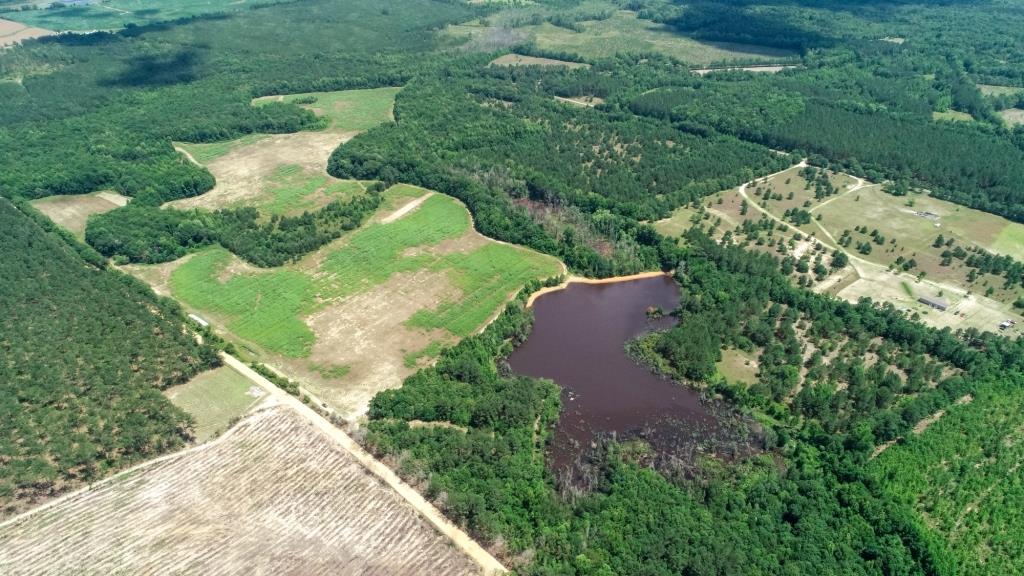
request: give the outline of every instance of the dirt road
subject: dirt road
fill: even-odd
[[[401,480],[392,470],[369,454],[350,437],[318,413],[295,397],[284,392],[235,357],[222,353],[224,362],[265,390],[280,402],[292,408],[357,459],[360,463],[401,496],[440,532],[447,537],[461,550],[482,568],[487,575],[508,573],[507,569],[495,558],[467,534],[449,520],[413,488]]]

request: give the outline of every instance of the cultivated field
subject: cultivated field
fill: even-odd
[[[56,223],[71,232],[80,239],[83,239],[88,218],[92,215],[105,213],[128,204],[129,198],[113,192],[106,191],[82,195],[68,195],[52,196],[32,201],[33,206]]]
[[[228,367],[221,367],[197,376],[187,383],[169,388],[164,392],[171,402],[194,417],[196,439],[201,443],[227,430],[234,420],[241,417],[265,394],[263,390],[234,370]]]
[[[11,10],[0,12],[4,18],[55,31],[86,31],[119,29],[128,24],[144,24],[181,18],[202,14],[242,10],[257,4],[271,4],[278,0],[247,0],[105,0],[89,2],[66,2],[62,7],[46,8],[58,2],[46,2],[37,10]],[[17,3],[19,7],[33,2]]]
[[[396,493],[360,464],[356,458],[290,408],[278,404],[256,411],[215,441],[143,465],[0,526],[0,573],[10,576],[32,575],[195,574],[304,575],[325,574],[439,576],[478,574],[480,570]]]
[[[204,166],[214,175],[216,182],[214,189],[200,196],[178,200],[167,205],[181,209],[196,208],[214,209],[238,206],[258,206],[280,215],[319,207],[332,200],[362,189],[362,185],[353,181],[341,181],[326,174],[327,160],[336,147],[367,128],[393,120],[393,107],[398,88],[373,89],[272,96],[254,100],[253,104],[259,106],[274,101],[316,101],[300,104],[324,119],[325,126],[322,130],[273,135],[250,135],[232,141],[200,144],[176,143],[175,147],[195,162]]]
[[[467,209],[455,199],[401,184],[387,191],[385,205],[368,224],[291,265],[269,270],[255,269],[221,248],[211,248],[169,265],[126,267],[164,294],[169,294],[225,330],[247,350],[296,378],[346,417],[362,414],[375,392],[398,385],[419,363],[428,362],[439,352],[439,344],[451,343],[480,329],[527,280],[558,275],[563,269],[554,258],[490,240],[474,231]]]
[[[27,39],[47,36],[55,33],[50,30],[35,27],[10,20],[0,18],[0,47],[16,44]]]

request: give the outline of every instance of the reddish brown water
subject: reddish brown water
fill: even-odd
[[[563,410],[550,448],[549,463],[559,473],[577,465],[600,435],[614,435],[619,439],[642,437],[659,453],[700,450],[700,437],[719,428],[718,419],[701,400],[697,391],[653,374],[647,369],[636,364],[625,352],[624,345],[628,340],[650,330],[671,327],[673,318],[650,321],[645,313],[649,306],[658,306],[669,312],[677,306],[679,297],[678,286],[667,276],[608,284],[570,284],[566,289],[541,296],[534,304],[535,324],[529,337],[508,359],[513,370],[521,374],[552,379],[562,386]]]

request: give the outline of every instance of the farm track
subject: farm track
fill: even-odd
[[[232,356],[224,356],[224,362],[270,393],[261,408],[214,441],[146,463],[0,524],[0,573],[7,575],[112,574],[263,574],[458,575],[505,572],[504,567],[388,469],[312,409],[277,388]]]

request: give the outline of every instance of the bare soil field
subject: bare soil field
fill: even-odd
[[[206,167],[215,177],[216,185],[212,190],[202,195],[169,202],[167,206],[182,209],[200,208],[213,209],[259,202],[267,182],[281,166],[294,165],[313,176],[326,174],[327,160],[336,147],[354,137],[358,132],[303,132],[270,136],[233,150],[209,163]],[[341,182],[329,177],[332,182]]]
[[[368,471],[356,458],[288,406],[272,404],[249,415],[217,440],[140,466],[0,525],[0,572],[8,576],[86,574],[185,574],[314,575],[318,574],[440,576],[479,574],[481,569],[440,534],[397,493]]]
[[[771,65],[767,66],[734,66],[728,67],[700,68],[691,70],[691,72],[700,76],[715,72],[726,71],[736,71],[736,70],[749,72],[774,74],[787,69],[797,68],[797,65]]]
[[[53,31],[35,27],[4,19],[0,19],[0,47],[10,46],[19,43],[24,40],[56,34]]]
[[[101,214],[126,205],[130,199],[114,192],[105,191],[91,194],[52,196],[32,201],[33,206],[56,223],[71,232],[80,239],[84,238],[85,229],[88,218],[94,214]]]

